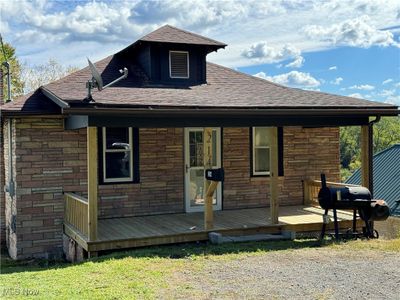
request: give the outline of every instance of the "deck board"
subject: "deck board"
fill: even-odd
[[[208,232],[204,230],[204,215],[201,211],[197,213],[185,213],[105,219],[98,220],[98,239],[94,241],[84,241],[84,248],[89,251],[95,251],[125,248],[200,240],[207,240]],[[308,206],[288,206],[279,208],[279,225],[271,225],[269,208],[257,208],[219,211],[214,211],[214,226],[213,231],[235,234],[276,232],[280,230],[309,231],[321,230],[322,222],[322,216],[324,212],[321,208]],[[351,225],[352,219],[352,212],[338,211],[338,218],[342,227]],[[72,229],[68,227],[68,231],[70,234]]]

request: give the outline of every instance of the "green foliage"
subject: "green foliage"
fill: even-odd
[[[3,62],[8,61],[10,65],[11,73],[11,86],[12,98],[18,97],[23,94],[24,89],[24,85],[21,79],[21,65],[16,56],[15,49],[14,47],[7,43],[4,43],[4,51],[7,57],[4,57],[3,51],[0,46],[0,64],[3,64]],[[2,65],[1,67],[3,71],[4,80],[3,81],[3,95],[5,100],[8,98],[7,95],[8,92],[6,76],[7,69]]]
[[[340,149],[341,171],[341,176],[343,182],[356,170],[361,166],[360,137],[361,133],[360,126],[352,126],[350,127],[342,127],[340,130]],[[394,144],[400,143],[400,117],[384,117],[379,122],[374,125],[374,133],[373,146],[374,154],[380,152]]]
[[[340,156],[342,168],[349,169],[350,164],[360,158],[360,126],[352,126],[350,127],[342,127],[340,130]]]
[[[378,153],[378,152],[382,151],[390,146],[395,144],[400,143],[400,116],[396,117],[390,117],[382,118],[382,120],[374,126],[374,153]]]

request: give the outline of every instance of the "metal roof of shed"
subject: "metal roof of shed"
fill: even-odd
[[[396,144],[374,155],[373,160],[373,182],[374,198],[379,199],[384,199],[393,211],[395,208],[394,214],[400,216],[400,204],[397,205],[396,201],[400,201],[400,144]],[[346,182],[350,184],[361,184],[361,172],[358,168]]]

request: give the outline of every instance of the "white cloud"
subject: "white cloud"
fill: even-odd
[[[400,95],[390,95],[388,96],[384,99],[384,101],[385,103],[392,104],[400,106]]]
[[[327,42],[334,45],[349,46],[367,48],[375,45],[384,47],[391,46],[395,46],[400,47],[400,44],[394,40],[393,33],[388,30],[380,30],[370,24],[370,17],[366,15],[362,16],[362,17],[351,19],[329,26],[309,25],[304,28],[304,32],[309,38],[316,39]]]
[[[274,82],[280,84],[287,86],[293,87],[308,88],[314,88],[320,86],[320,81],[313,77],[308,73],[301,72],[297,71],[292,71],[290,72],[273,76],[268,76],[265,72],[260,72],[254,75],[254,76]]]
[[[268,80],[270,80],[266,78],[268,77],[269,78],[266,73],[261,71],[262,72],[259,72],[253,75],[254,76],[259,78]]]
[[[351,93],[353,94],[349,94],[348,97],[359,98],[360,99],[364,99],[364,97],[359,93]]]
[[[145,0],[125,1],[70,1],[67,5],[47,0],[32,0],[0,1],[0,9],[3,20],[1,26],[5,28],[8,22],[16,22],[22,31],[35,31],[38,35],[45,34],[51,39],[55,35],[61,35],[65,41],[94,41],[110,43],[117,41],[123,41],[128,42],[167,23],[176,26],[199,32],[223,24],[235,23],[240,24],[242,20],[254,18],[262,18],[286,12],[285,6],[278,0],[265,3],[257,0],[241,1],[234,0],[218,1],[206,0],[202,1],[192,0],[155,0],[149,1]],[[64,10],[60,12],[51,9],[60,5]],[[20,39],[27,35],[21,34]]]
[[[253,44],[248,48],[242,51],[242,56],[248,58],[257,60],[261,62],[274,63],[288,59],[300,57],[301,51],[290,44],[286,44],[281,47],[275,47],[267,45],[267,42],[262,41]]]
[[[385,80],[382,82],[382,85],[385,85],[394,81],[393,80],[392,78],[389,78]]]
[[[374,86],[366,84],[362,85],[354,85],[348,88],[351,89],[364,90],[368,91],[376,89],[375,88]]]
[[[329,82],[332,84],[335,85],[340,85],[343,80],[343,79],[342,77],[338,77],[333,80]]]
[[[378,95],[382,97],[387,97],[394,96],[395,94],[395,89],[392,89],[390,90],[385,89],[378,93]]]
[[[298,56],[298,57],[294,59],[291,63],[286,64],[285,67],[292,68],[301,68],[303,65],[305,61],[305,60],[302,56]]]
[[[70,41],[92,41],[105,42],[126,41],[131,37],[141,33],[146,27],[129,22],[129,18],[131,14],[130,10],[125,2],[116,5],[111,3],[95,2],[78,3],[71,11],[65,12],[51,12],[47,11],[49,4],[45,1],[38,0],[33,2],[25,1],[7,1],[6,5],[2,0],[2,16],[6,15],[16,21],[25,26],[25,30],[21,30],[15,35],[16,41],[24,41],[27,37],[29,42],[53,41],[59,42],[61,40]]]
[[[299,56],[303,53],[331,48],[337,46],[322,39],[304,38],[304,32],[300,29],[312,24],[325,29],[331,27],[333,23],[340,24],[361,15],[369,15],[368,25],[374,29],[392,27],[398,24],[397,14],[400,10],[400,2],[396,0],[333,0],[329,1],[311,0],[271,0],[267,1],[253,0],[226,0],[222,1],[208,0],[133,0],[113,1],[103,0],[73,1],[63,0],[59,1],[45,0],[0,0],[0,30],[5,40],[12,43],[17,48],[17,54],[32,63],[40,64],[52,56],[64,64],[75,63],[80,56],[84,56],[94,52],[99,57],[103,57],[128,45],[141,36],[167,23],[185,29],[225,42],[229,45],[225,50],[210,54],[207,59],[231,67],[247,66],[261,63],[263,59],[250,59],[241,55],[243,50],[256,41],[268,41],[267,46],[280,50],[285,45],[289,45],[297,49],[300,54],[287,57],[281,60],[287,65],[295,61],[293,67],[301,64]],[[69,53],[74,46],[74,54]],[[394,32],[399,29],[389,29]]]
[[[330,69],[328,70],[337,70],[337,66],[332,66],[328,68]]]

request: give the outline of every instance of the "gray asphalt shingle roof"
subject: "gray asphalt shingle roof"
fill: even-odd
[[[165,25],[139,39],[139,41],[156,42],[169,43],[186,44],[205,45],[212,46],[225,47],[226,44],[217,41],[200,35],[177,28],[170,25]]]
[[[373,160],[373,184],[374,198],[378,199],[382,199],[386,201],[392,210],[396,209],[393,213],[400,216],[400,204],[397,205],[396,201],[400,200],[400,144],[396,144],[374,155]],[[361,184],[361,172],[358,168],[346,182],[350,184]]]

